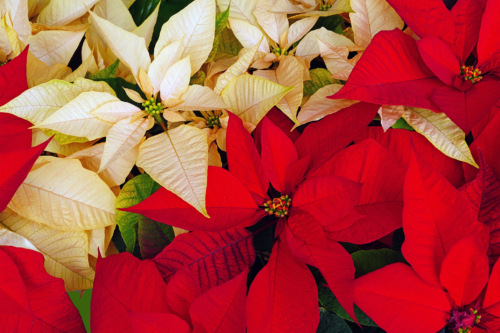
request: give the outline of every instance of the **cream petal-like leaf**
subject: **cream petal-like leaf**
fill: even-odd
[[[387,131],[402,115],[405,111],[405,110],[404,106],[400,105],[383,105],[379,108],[378,113],[381,118],[381,124],[382,126],[384,131]]]
[[[350,0],[350,3],[354,12],[349,14],[354,34],[355,43],[359,46],[367,47],[370,43],[373,37],[379,32],[384,30],[403,29],[404,25],[403,21],[393,8],[389,4],[386,0]]]
[[[280,44],[280,39],[283,34],[285,34],[289,27],[288,19],[286,14],[277,14],[269,12],[269,11],[273,5],[273,0],[258,0],[256,8],[254,11],[254,14],[259,24],[264,30],[266,33],[275,43]]]
[[[100,167],[97,172],[100,173],[115,161],[139,144],[144,136],[151,122],[155,122],[151,116],[147,118],[140,119],[130,124],[130,119],[124,119],[118,122],[110,129],[106,138],[106,141]]]
[[[241,57],[222,74],[218,77],[216,85],[214,89],[215,93],[220,94],[222,91],[232,79],[245,73],[246,73],[253,60],[256,53],[259,48],[261,43],[264,38],[264,35],[259,42],[252,47],[249,51],[244,53]]]
[[[125,5],[127,8],[131,8],[129,7],[137,0],[122,0],[122,1]]]
[[[95,110],[91,112],[91,115],[102,120],[107,122],[116,123],[124,119],[132,117],[136,114],[141,111],[139,108],[132,104],[120,101],[121,100],[113,100],[108,103],[103,105]]]
[[[93,12],[102,18],[127,31],[132,31],[137,28],[131,14],[128,9],[122,1],[123,0],[99,0],[95,6]]]
[[[276,0],[273,5],[269,11],[273,13],[280,14],[295,14],[304,12],[305,10],[301,5],[297,5],[293,4],[288,0]]]
[[[62,80],[69,82],[73,82],[80,78],[85,78],[87,72],[88,72],[89,68],[94,60],[92,54],[89,54],[82,63],[75,71],[68,75],[63,78]]]
[[[26,91],[11,101],[0,108],[0,112],[10,113],[31,122],[35,125],[42,123],[45,119],[49,118],[52,114],[84,92],[88,92],[92,91],[103,92],[114,95],[114,92],[106,82],[97,82],[85,79],[78,79],[74,84],[59,80],[54,80],[37,86]]]
[[[182,125],[166,132],[152,137],[146,140],[140,147],[139,156],[137,162],[137,166],[142,168],[157,182],[164,187],[177,195],[198,210],[199,212],[208,217],[205,205],[205,200],[207,181],[208,155],[207,135],[201,130],[190,126]]]
[[[86,29],[74,31],[60,31],[56,30],[48,31],[42,31],[28,38],[28,42],[30,45],[30,52],[49,67],[56,64],[60,64],[67,65],[72,57],[85,33]]]
[[[221,157],[219,153],[217,148],[217,144],[214,142],[213,141],[210,145],[209,149],[208,158],[208,165],[211,166],[222,167],[222,164]]]
[[[189,85],[191,74],[191,70],[190,55],[178,61],[169,68],[165,73],[160,83],[160,95],[162,100],[167,100],[171,98],[175,98],[179,99],[181,95],[185,92]]]
[[[175,111],[179,110],[186,111],[203,111],[218,110],[223,109],[227,107],[223,100],[219,95],[209,88],[204,86],[197,85],[193,85],[188,87],[188,89],[179,97],[183,102],[169,109],[171,111]]]
[[[155,25],[156,25],[157,20],[161,1],[160,1],[153,12],[150,15],[142,24],[133,30],[132,29],[132,33],[136,34],[136,35],[145,39],[146,45],[149,49],[149,47],[153,34]]]
[[[204,85],[210,87],[208,88],[214,89],[220,73],[226,70],[238,61],[238,56],[228,58],[223,58],[216,61],[212,64],[209,64],[208,72],[207,72],[205,80]]]
[[[18,214],[33,221],[38,222],[58,230],[88,230],[114,224],[114,202],[116,198],[107,185],[98,177],[96,173],[85,169],[79,161],[74,159],[57,159],[59,160],[44,165],[30,172],[15,194],[8,206]]]
[[[62,144],[55,140],[51,140],[47,146],[46,145],[45,151],[61,155],[62,156],[68,156],[89,147],[96,142],[94,141],[81,142],[77,142],[66,144]],[[51,136],[45,134],[42,130],[38,129],[32,129],[32,146],[38,145],[49,140]]]
[[[285,95],[276,105],[279,109],[291,119],[294,123],[298,123],[296,116],[299,107],[302,101],[303,93],[303,67],[295,57],[288,56],[281,60],[276,72],[277,83],[283,86],[295,87]]]
[[[68,231],[64,231],[56,230],[44,225],[25,218],[17,214],[8,208],[0,214],[0,232],[7,231],[25,239],[35,246],[37,251],[41,252],[45,256],[44,266],[47,272],[52,276],[63,279],[67,291],[79,290],[92,288],[95,275],[94,271],[89,265],[88,256],[89,240],[86,232],[82,230]]]
[[[314,58],[320,54],[320,51],[317,39],[318,38],[329,43],[334,46],[355,46],[355,44],[350,40],[347,37],[337,34],[322,27],[322,28],[315,30],[309,32],[300,42],[296,50],[295,55],[303,57],[308,63]]]
[[[156,58],[164,47],[184,37],[183,43],[184,47],[182,58],[190,54],[191,68],[191,76],[196,73],[207,59],[212,49],[213,43],[215,36],[215,27],[216,7],[215,0],[196,0],[185,8],[170,18],[162,27],[158,41],[155,47],[154,54]]]
[[[128,97],[133,101],[141,104],[145,102],[145,101],[138,92],[134,91],[134,90],[123,87],[124,90]]]
[[[321,56],[323,59],[328,70],[332,73],[332,77],[339,79],[346,80],[349,76],[354,66],[348,58],[349,54],[349,49],[344,46],[334,46],[329,43],[322,40],[319,37],[317,40],[320,50]]]
[[[6,30],[2,27],[0,25],[0,60],[3,64],[9,60],[9,56],[12,52],[12,47],[9,40]]]
[[[103,19],[92,12],[90,13],[94,28],[98,29],[99,34],[104,40],[108,46],[118,59],[131,70],[137,81],[140,67],[147,72],[151,63],[150,57],[146,47],[145,39],[125,30],[120,28],[108,21]]]
[[[402,115],[409,125],[413,127],[417,132],[423,135],[438,149],[444,154],[452,158],[469,164],[478,168],[472,156],[469,148],[465,140],[465,133],[443,113],[437,113],[427,109],[413,108],[408,107]]]
[[[91,8],[100,0],[51,0],[49,4],[41,11],[37,18],[37,23],[55,26],[63,26],[77,19],[82,16],[87,12],[87,8]]]
[[[31,28],[28,15],[28,2],[25,0],[4,0],[5,8],[6,11],[9,12],[12,23],[12,27],[17,33],[19,38],[22,42],[26,43],[27,39],[31,34]]]
[[[260,77],[247,74],[245,74],[232,79],[222,92],[221,96],[224,102],[230,110],[244,121],[257,125],[258,123],[273,106],[287,93],[293,89],[293,87],[286,87]]]
[[[181,39],[165,47],[155,59],[150,66],[148,74],[151,80],[154,90],[154,94],[157,94],[160,90],[160,86],[165,77],[168,70],[171,67],[180,60],[183,50],[183,37]]]
[[[5,215],[9,211],[8,207],[5,212],[0,213],[0,246],[10,246],[28,249],[33,251],[40,252],[29,240],[24,237],[13,232],[5,228],[1,223],[2,215]],[[14,214],[16,213],[11,213]]]
[[[44,83],[48,82],[52,80],[61,80],[71,75],[72,71],[68,66],[61,64],[55,64],[49,67],[42,61],[37,58],[29,51],[27,62],[27,77],[28,87],[31,88]]]
[[[87,138],[89,140],[105,137],[110,128],[113,126],[113,122],[105,121],[93,115],[92,112],[97,111],[101,108],[108,109],[109,103],[113,103],[113,106],[119,103],[123,105],[128,105],[128,103],[119,101],[116,97],[108,93],[94,92],[84,92],[64,106],[55,112],[36,127],[37,128],[50,129],[68,135]]]
[[[331,84],[317,90],[303,106],[297,117],[299,124],[304,124],[309,122],[318,120],[328,115],[350,106],[358,102],[356,101],[343,99],[335,100],[329,99],[326,97],[332,95],[339,91],[343,86],[339,84]]]
[[[232,31],[243,47],[250,49],[255,45],[263,38],[258,50],[267,54],[270,50],[269,44],[267,40],[261,30],[256,27],[245,21],[240,20],[236,19],[229,19],[229,21]]]
[[[186,120],[184,117],[177,112],[167,110],[163,112],[163,116],[167,121],[171,123],[180,122],[185,122]]]
[[[308,17],[310,18],[305,18],[298,21],[297,21],[291,25],[288,31],[288,35],[287,44],[289,46],[291,45],[302,38],[305,34],[309,32],[312,27],[314,26],[318,19],[318,17]]]
[[[258,0],[217,0],[217,5],[219,6],[220,12],[224,12],[230,6],[229,14],[229,18],[234,19],[242,20],[254,25],[258,24],[254,13]]]

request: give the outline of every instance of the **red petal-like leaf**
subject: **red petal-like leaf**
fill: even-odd
[[[188,230],[201,231],[219,231],[233,228],[252,218],[255,214],[258,208],[253,198],[241,183],[231,173],[224,169],[217,167],[209,166],[207,180],[206,207],[210,218],[207,218],[190,205],[173,193],[162,187],[156,192],[145,200],[134,206],[122,209],[124,211],[141,214],[153,220]]]
[[[22,53],[0,68],[0,106],[4,105],[28,89],[26,69],[27,57],[29,49],[29,46],[24,49]]]
[[[98,259],[91,303],[91,332],[134,332],[128,312],[145,312],[166,313],[170,312],[167,302],[167,286],[152,261],[148,260],[141,261],[129,253],[125,252],[120,254]]]
[[[472,129],[472,133],[474,138],[480,137],[479,136],[485,128],[494,118],[500,111],[500,103],[497,103],[488,113],[488,114],[481,119]]]
[[[487,1],[486,8],[481,21],[481,29],[477,46],[477,50],[479,65],[483,64],[490,60],[494,54],[500,51],[500,20],[498,19],[500,16],[500,2],[496,1]]]
[[[485,295],[483,303],[483,307],[487,312],[500,318],[500,261],[497,261],[493,268],[493,269],[489,278],[488,284]]]
[[[4,210],[21,184],[26,178],[31,168],[50,141],[50,139],[45,142],[35,147],[25,148],[19,150],[4,152],[0,152],[0,211]]]
[[[397,333],[406,332],[410,333],[425,332],[437,332],[445,326],[451,309],[446,293],[439,288],[433,287],[426,283],[407,265],[400,263],[395,263],[358,278],[355,282],[355,304],[373,320],[388,333]]]
[[[475,221],[474,213],[465,199],[451,184],[428,164],[419,154],[414,152],[412,156],[406,177],[404,190],[403,226],[405,234],[405,240],[402,251],[407,261],[412,265],[416,272],[424,280],[435,287],[441,287],[439,276],[442,263],[447,253],[451,250],[452,246],[468,234],[469,225]]]
[[[229,112],[228,127],[226,137],[227,142],[226,146],[229,169],[234,176],[246,187],[249,192],[258,196],[263,200],[267,197],[267,193],[269,185],[269,181],[264,170],[261,159],[250,135],[243,125],[241,119]]]
[[[206,292],[193,302],[190,311],[194,326],[193,333],[245,333],[246,329],[246,301],[247,281],[248,267],[235,278],[225,283],[211,289]]]
[[[440,110],[446,114],[453,122],[463,130],[466,134],[470,132],[471,128],[479,122],[494,106],[500,98],[500,83],[498,79],[484,78],[480,83],[474,84],[468,91],[462,91],[450,86],[441,87],[435,90],[432,96],[433,101],[439,106]]]
[[[291,251],[298,259],[307,264],[318,268],[327,282],[329,287],[337,298],[339,302],[351,317],[356,320],[353,304],[355,267],[351,256],[338,242],[328,242],[319,222],[310,215],[306,213],[293,213],[290,217],[286,231],[287,240]]]
[[[269,120],[269,119],[265,118],[262,121],[261,141],[262,149],[261,155],[264,169],[272,185],[278,192],[283,193],[285,186],[285,179],[288,168],[298,160],[297,152],[292,141],[275,125]]]
[[[460,193],[464,195],[468,200],[477,217],[477,220],[485,224],[488,228],[490,232],[488,254],[491,266],[495,263],[500,255],[500,179],[494,173],[485,160],[482,154],[479,154],[479,160],[480,170],[475,180],[466,184],[460,189]]]
[[[455,31],[456,35],[454,48],[455,52],[459,57],[462,63],[466,63],[465,62],[477,43],[481,24],[481,19],[484,12],[484,4],[477,0],[458,0],[451,10],[452,17],[455,23]]]
[[[288,169],[286,174],[285,179],[284,193],[288,194],[292,192],[296,186],[302,182],[308,170],[310,165],[311,159],[310,154],[292,164]]]
[[[64,283],[61,279],[53,277],[46,273],[44,266],[44,258],[41,253],[21,248],[11,247],[0,247],[0,325],[2,332],[45,332],[50,333],[71,332],[82,333],[86,331],[78,311],[74,306],[65,290]]]
[[[31,123],[23,119],[13,115],[6,113],[0,113],[0,152],[7,152],[21,149],[30,148],[32,144],[32,130],[29,128],[33,125]]]
[[[172,314],[164,313],[141,313],[129,312],[130,320],[132,324],[133,330],[134,333],[191,333],[191,329],[187,323],[178,317]]]
[[[456,57],[448,45],[443,41],[440,38],[431,36],[432,37],[425,37],[418,41],[417,44],[420,54],[426,64],[440,80],[449,85],[452,85],[460,74],[460,65]]]
[[[258,274],[251,285],[247,300],[247,313],[248,333],[270,333],[279,332],[302,333],[315,333],[319,324],[318,293],[315,281],[311,273],[305,264],[299,261],[291,254],[287,244],[282,239],[274,244],[271,255],[267,264]]]
[[[463,184],[464,180],[463,170],[461,162],[453,159],[445,155],[432,145],[425,137],[418,133],[402,129],[388,129],[385,134],[382,127],[369,127],[368,130],[359,137],[355,139],[356,143],[368,138],[374,139],[383,147],[393,152],[402,166],[408,167],[411,158],[412,146],[414,145],[415,149],[432,167],[443,175],[453,186],[458,187]]]
[[[341,241],[362,244],[374,241],[402,226],[403,188],[406,168],[400,165],[394,153],[384,148],[374,140],[368,139],[343,150],[311,174],[309,177],[328,175],[340,176],[362,184],[359,200],[354,208],[355,212],[351,213],[339,223],[324,227],[329,238]]]
[[[463,306],[473,302],[486,285],[489,274],[489,269],[488,258],[482,243],[477,233],[472,233],[455,244],[451,249],[443,261],[441,270],[440,279],[442,284],[458,306]]]
[[[270,111],[269,110],[264,118],[268,118],[272,123],[278,127],[294,142],[301,136],[300,132],[296,130],[291,131],[295,124],[281,111],[277,108],[273,107]],[[253,133],[255,144],[259,152],[261,151],[261,132],[263,123],[262,119],[255,129]]]
[[[435,110],[439,110],[437,105],[431,99],[432,93],[435,89],[444,85],[425,64],[420,55],[414,39],[399,30],[383,31],[375,35],[372,41],[352,71],[347,82],[339,92],[328,98],[358,100],[381,105],[405,105]]]
[[[191,323],[191,318],[189,314],[190,307],[194,300],[202,294],[202,291],[196,278],[191,272],[192,271],[186,266],[177,271],[167,286],[167,301],[172,312],[188,323]]]
[[[450,45],[453,45],[455,41],[455,23],[452,15],[445,5],[443,1],[439,0],[424,0],[415,2],[411,2],[403,0],[388,0],[388,2],[396,11],[417,36],[421,38],[429,36],[439,37]]]
[[[166,247],[154,260],[158,268],[164,279],[168,282],[176,272],[184,266],[188,266],[197,279],[203,291],[207,290],[226,282],[240,274],[246,268],[253,264],[255,257],[255,251],[252,242],[252,234],[244,229],[233,229],[219,232],[196,232],[181,234],[176,237],[173,242]]]
[[[336,176],[322,176],[320,177],[314,177],[303,182],[299,187],[292,200],[292,211],[298,208],[303,211],[307,212],[316,218],[321,224],[325,226],[336,223],[346,216],[354,207],[357,203],[360,197],[361,189],[361,184],[345,178]]]
[[[308,125],[301,136],[295,143],[299,158],[301,159],[309,155],[311,156],[313,165],[318,165],[322,159],[328,159],[351,143],[355,137],[361,134],[365,131],[367,126],[373,119],[377,113],[379,106],[374,104],[364,103],[356,103],[356,104],[325,117],[320,121]]]

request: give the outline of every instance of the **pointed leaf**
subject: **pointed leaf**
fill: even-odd
[[[275,43],[279,45],[282,37],[288,31],[289,25],[288,19],[286,14],[276,14],[269,11],[273,5],[273,0],[258,0],[254,12],[253,12],[257,20],[258,24]],[[283,48],[287,45],[282,45]],[[256,24],[253,25],[257,26]]]
[[[6,64],[2,66],[0,73],[0,106],[4,105],[12,100],[28,89],[28,85],[26,79],[26,64],[29,47],[27,47],[21,54]]]
[[[180,97],[183,102],[174,106],[168,109],[171,111],[183,110],[184,111],[207,111],[225,109],[226,107],[224,102],[213,90],[208,87],[197,85],[190,85],[187,89]]]
[[[186,265],[182,269],[178,270],[170,281],[167,286],[167,301],[172,312],[191,325],[190,309],[191,305],[202,293],[202,291],[195,276],[194,276]]]
[[[492,58],[493,54],[497,53],[500,49],[500,44],[498,41],[498,31],[499,23],[497,19],[500,9],[500,5],[496,2],[492,2],[488,1],[481,21],[481,29],[477,46],[477,49],[479,64],[483,64]]]
[[[263,33],[260,29],[253,25],[245,21],[237,19],[232,18],[230,13],[229,23],[232,31],[234,35],[244,48],[251,49],[255,45],[261,40],[262,41],[258,49],[258,51],[268,54],[270,52],[270,48],[268,42]]]
[[[92,8],[99,0],[87,0],[83,1],[77,0],[55,0],[50,2],[40,13],[37,19],[37,23],[40,23],[53,26],[64,26],[73,21],[77,19],[83,15],[87,12],[87,8]]]
[[[65,65],[67,65],[71,59],[87,29],[86,25],[84,29],[73,31],[60,31],[56,30],[48,31],[42,31],[29,37],[28,41],[30,45],[30,52],[49,67],[59,63]]]
[[[93,10],[95,14],[102,18],[127,31],[132,31],[137,27],[131,14],[126,6],[122,0],[99,0]]]
[[[191,331],[189,325],[184,321],[178,317],[172,314],[166,313],[141,313],[129,312],[129,315],[133,330],[134,333],[190,333]]]
[[[257,21],[253,13],[256,7],[258,0],[251,0],[247,1],[243,0],[217,0],[217,4],[221,12],[222,12],[230,8],[229,13],[229,18],[236,19],[246,21],[251,24],[256,25]]]
[[[497,261],[492,270],[489,279],[488,284],[484,298],[483,304],[483,308],[489,313],[494,314],[497,318],[500,314],[500,291],[499,287],[500,275],[500,261]]]

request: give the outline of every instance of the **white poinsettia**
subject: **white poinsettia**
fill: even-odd
[[[289,0],[277,0],[269,11],[278,14],[297,14],[291,17],[293,19],[307,17],[324,17],[353,11],[350,4],[350,0],[300,0],[292,2]]]

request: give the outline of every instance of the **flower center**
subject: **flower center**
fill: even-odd
[[[143,103],[142,102],[142,106],[146,109],[144,109],[146,113],[147,113],[150,115],[157,115],[162,111],[162,107],[163,108],[161,103],[156,103],[155,99],[152,96],[151,98]]]
[[[473,66],[462,66],[460,75],[461,74],[464,80],[469,80],[473,83],[477,83],[478,82],[482,79],[481,72],[478,68],[474,68]]]
[[[471,308],[467,310],[457,307],[451,311],[451,316],[449,320],[450,325],[456,333],[470,333],[472,328],[473,327],[480,322],[481,316],[477,314],[479,312],[475,309]]]
[[[277,217],[282,217],[286,215],[288,215],[292,199],[287,195],[276,198],[275,198],[264,203],[265,211],[266,212],[270,215],[274,215]]]
[[[288,53],[285,49],[281,49],[278,47],[272,50],[274,51],[271,51],[277,55],[275,56],[286,55],[284,56],[288,55]]]
[[[331,5],[324,4],[326,5],[320,5],[319,9],[317,10],[322,11],[328,11],[331,7]]]
[[[221,125],[219,118],[220,118],[219,116],[215,115],[210,117],[206,120],[206,124],[208,127],[212,127],[212,128],[216,126],[220,127]]]

